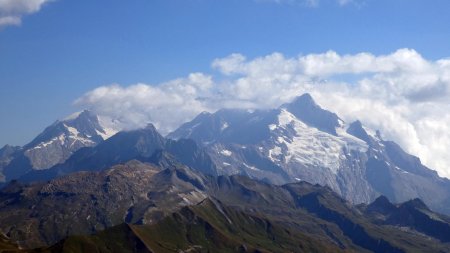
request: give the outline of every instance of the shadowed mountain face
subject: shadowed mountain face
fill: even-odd
[[[203,113],[192,121],[185,124],[167,136],[174,139],[191,138],[206,149],[217,167],[219,174],[229,175],[240,174],[277,184],[302,181],[327,185],[346,199],[354,203],[369,203],[380,195],[384,195],[394,202],[400,202],[419,197],[434,210],[450,214],[450,181],[439,177],[436,172],[422,165],[418,158],[408,154],[395,143],[383,140],[378,133],[365,127],[358,121],[348,124],[344,122],[335,114],[324,109],[317,105],[308,93],[295,99],[292,103],[284,104],[279,109],[252,112],[235,110],[221,110],[213,114]]]
[[[297,118],[303,122],[320,130],[337,136],[336,128],[341,127],[341,121],[337,115],[333,113],[323,109],[318,105],[315,102],[312,97],[308,93],[298,97],[292,102],[281,106],[281,108],[284,108],[293,114]]]
[[[74,153],[68,160],[45,171],[33,171],[21,177],[20,180],[26,182],[49,180],[58,176],[65,175],[79,171],[101,171],[113,165],[127,162],[134,159],[145,162],[155,162],[154,159],[158,159],[158,154],[162,152],[169,154],[182,163],[206,174],[217,175],[216,167],[206,152],[192,140],[178,140],[180,141],[167,140],[157,132],[153,125],[149,124],[146,128],[130,131],[126,131],[120,132],[96,146],[81,149]]]
[[[4,235],[0,233],[0,251],[3,252],[12,252],[19,251],[19,246],[15,243],[11,242],[11,240],[7,237]]]
[[[420,199],[415,199],[396,205],[389,202],[384,196],[380,197],[374,202],[362,210],[376,223],[381,224],[408,228],[438,239],[442,242],[449,243],[450,241],[450,219],[446,216],[432,212]]]
[[[4,174],[3,173],[3,168],[7,166],[14,158],[15,154],[20,150],[20,147],[11,146],[9,145],[5,145],[4,147],[0,149],[0,182],[6,182],[6,178]]]
[[[0,181],[5,182],[18,178],[31,171],[41,170],[45,170],[68,159],[74,152],[84,147],[94,146],[115,133],[115,131],[107,128],[100,123],[98,116],[88,111],[84,111],[73,115],[61,121],[57,121],[46,129],[33,140],[29,143],[22,147],[14,147],[6,146],[0,150]]]
[[[207,176],[181,164],[168,153],[159,153],[154,165],[133,161],[98,172],[80,172],[64,176],[47,182],[28,185],[13,182],[0,192],[0,228],[10,240],[25,248],[44,247],[40,252],[85,252],[87,248],[92,252],[176,252],[180,250],[198,252],[314,252],[411,252],[415,250],[431,252],[447,252],[450,248],[440,236],[422,228],[435,226],[434,219],[424,219],[420,228],[416,223],[394,222],[395,214],[383,214],[383,220],[373,213],[379,200],[370,206],[354,207],[328,188],[303,182],[289,184],[281,186],[273,185],[242,176]],[[412,201],[386,209],[392,212],[403,207],[424,209],[430,217],[440,217],[442,226],[449,226],[448,217],[431,212],[425,205]]]

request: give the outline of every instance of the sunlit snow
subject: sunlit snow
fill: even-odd
[[[273,161],[278,160],[277,158],[281,153],[281,148],[284,144],[287,149],[285,156],[286,163],[300,163],[306,165],[327,168],[336,174],[340,166],[340,162],[345,155],[350,151],[366,152],[368,147],[365,142],[353,136],[346,133],[345,126],[337,129],[337,136],[321,131],[314,127],[309,126],[295,117],[293,114],[283,109],[278,116],[278,120],[279,124],[276,128],[285,129],[289,127],[295,131],[294,137],[282,136],[277,137],[277,144],[269,152],[269,158]]]

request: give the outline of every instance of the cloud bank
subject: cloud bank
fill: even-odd
[[[34,13],[39,11],[44,4],[53,0],[0,0],[0,28],[5,26],[12,25],[20,25],[22,21],[22,17],[25,15]]]
[[[286,57],[282,54],[276,53],[253,59],[248,59],[242,54],[233,54],[213,61],[212,66],[216,74],[193,73],[186,77],[156,85],[138,84],[127,86],[115,85],[103,86],[88,92],[76,101],[77,105],[90,108],[99,113],[119,120],[124,128],[132,128],[141,127],[151,121],[165,134],[203,111],[214,111],[221,108],[273,108],[291,100],[302,93],[309,92],[320,105],[336,113],[347,122],[359,119],[368,127],[381,130],[385,139],[396,141],[409,152],[420,157],[425,164],[435,169],[443,176],[450,177],[450,160],[448,153],[450,138],[450,59],[428,60],[412,49],[401,49],[390,54],[377,56],[369,53],[362,53],[350,55],[340,55],[333,51],[317,54],[301,55],[297,57]]]

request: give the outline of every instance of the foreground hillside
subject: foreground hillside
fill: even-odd
[[[70,237],[49,250],[53,252],[85,252],[86,248],[93,252],[98,251],[111,252],[236,252],[341,252],[338,246],[317,239],[295,229],[285,228],[266,218],[254,215],[249,215],[243,212],[225,207],[214,201],[207,199],[198,205],[184,208],[153,225],[120,225],[93,236],[82,236]],[[113,247],[110,242],[110,238],[115,238]]]
[[[178,163],[169,156],[165,156],[163,165],[149,164],[134,161],[99,172],[80,172],[42,183],[27,185],[13,183],[0,192],[0,228],[9,238],[8,248],[17,243],[23,248],[42,248],[35,251],[56,252],[181,252],[302,252],[450,252],[449,238],[445,236],[450,228],[450,218],[430,211],[419,199],[395,206],[383,197],[370,205],[352,206],[329,188],[302,182],[278,186],[239,176],[226,176],[214,177],[204,175]]]

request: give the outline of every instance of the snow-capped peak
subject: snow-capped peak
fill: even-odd
[[[274,146],[269,152],[269,157],[272,161],[277,162],[283,160],[287,163],[299,163],[316,167],[329,168],[332,172],[336,173],[340,166],[340,161],[352,151],[366,152],[368,147],[367,143],[351,135],[346,132],[346,126],[336,128],[336,136],[327,132],[322,131],[315,127],[307,124],[299,119],[293,114],[285,109],[281,109],[278,118],[278,124],[275,128],[273,125],[269,126],[275,137],[276,135]],[[283,153],[284,159],[278,159]]]
[[[46,129],[31,142],[24,146],[24,153],[29,159],[33,169],[47,169],[55,165],[64,161],[80,148],[94,146],[118,132],[118,129],[113,128],[114,124],[108,124],[109,122],[88,110],[84,110],[72,114],[62,120],[57,121]],[[50,157],[46,154],[52,154]]]
[[[343,122],[336,114],[326,110],[320,107],[313,99],[308,93],[306,93],[294,99],[291,103],[283,104],[279,109],[284,109],[290,112],[297,118],[311,126],[318,128],[319,130],[327,132],[331,134],[336,135],[335,129],[341,126]]]
[[[92,112],[88,110],[84,110],[79,112],[74,113],[63,119],[63,123],[67,126],[70,127],[69,132],[77,131],[76,137],[79,133],[89,138],[93,136],[100,136],[102,140],[106,140],[121,130],[117,121],[111,119],[107,117],[97,115]]]

